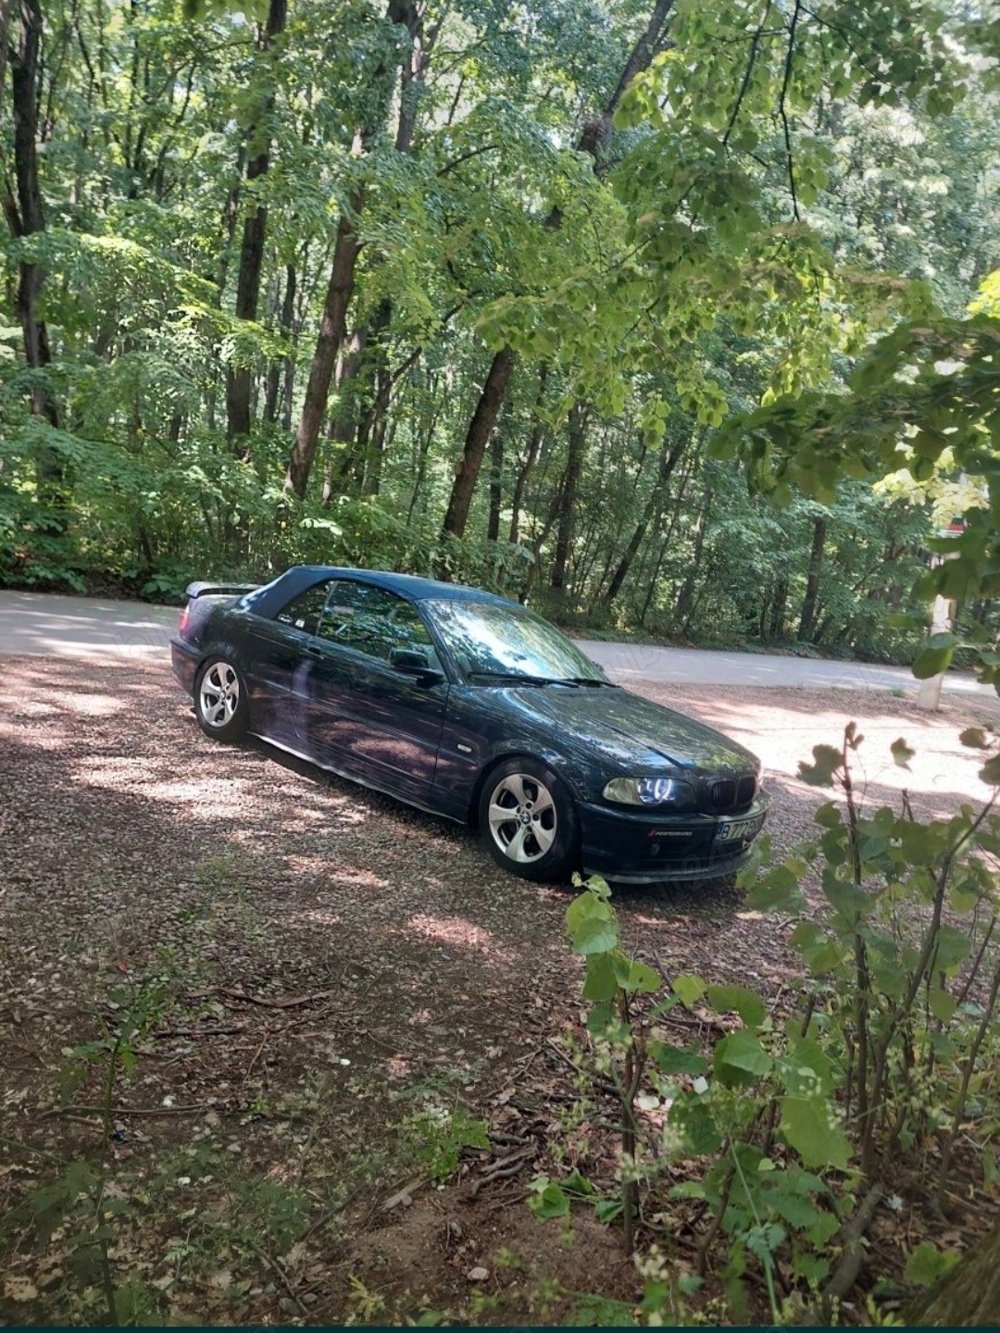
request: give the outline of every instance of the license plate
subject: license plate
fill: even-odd
[[[764,819],[763,815],[756,815],[750,818],[725,822],[720,822],[716,832],[716,842],[726,844],[746,842],[755,837],[763,825]]]

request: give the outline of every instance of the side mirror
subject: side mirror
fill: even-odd
[[[435,683],[444,679],[443,673],[431,664],[430,658],[426,650],[420,648],[404,647],[395,647],[390,650],[389,665],[395,670],[403,674],[416,676],[426,683]]]

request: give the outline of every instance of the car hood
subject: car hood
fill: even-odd
[[[660,768],[664,760],[673,766],[702,774],[758,772],[760,763],[750,751],[705,724],[619,688],[554,686],[504,689],[503,693],[523,716],[527,715],[563,742],[571,738],[589,749],[598,748],[607,758],[624,767]]]

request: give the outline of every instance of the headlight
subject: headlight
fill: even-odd
[[[658,777],[643,777],[639,778],[617,778],[610,781],[603,790],[604,799],[617,803],[640,806],[672,806],[676,808],[688,808],[694,805],[694,790],[688,783],[674,778]]]

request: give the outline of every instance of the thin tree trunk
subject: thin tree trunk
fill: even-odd
[[[46,226],[38,166],[39,57],[43,23],[39,0],[19,0],[9,53],[11,69],[16,200],[5,190],[4,210],[14,237],[28,236],[44,231]],[[52,363],[47,326],[38,309],[45,274],[42,265],[22,259],[18,271],[16,305],[22,334],[26,364],[32,370],[43,371]],[[66,523],[66,471],[62,460],[53,449],[42,446],[36,455],[38,498],[53,531],[62,531]],[[31,411],[57,429],[60,423],[55,399],[43,375],[33,376],[31,391]]]
[[[339,399],[331,416],[328,435],[329,446],[325,463],[322,496],[323,504],[329,504],[333,495],[346,490],[344,482],[351,474],[355,460],[352,451],[357,421],[357,406],[355,400],[357,367],[365,347],[366,329],[359,329],[353,333],[348,343],[343,346],[338,357],[333,383]]]
[[[259,202],[247,214],[244,220],[237,284],[235,315],[238,320],[252,321],[256,319],[264,255],[267,221],[267,208]],[[250,365],[229,365],[227,372],[227,437],[234,452],[239,456],[246,456],[252,421],[253,370]],[[274,112],[275,100],[274,82],[269,80],[269,86],[261,104],[258,124],[251,126],[247,136],[252,154],[247,165],[246,178],[248,185],[266,174],[270,165],[270,132],[262,128]],[[258,47],[266,60],[270,56],[275,39],[283,32],[286,20],[286,0],[269,0],[267,21]]]
[[[494,431],[491,442],[491,463],[489,497],[489,507],[487,531],[487,540],[495,543],[499,538],[502,497],[502,483],[504,452],[503,437],[499,431]]]
[[[263,417],[266,423],[275,424],[278,418],[278,408],[282,379],[282,371],[291,357],[287,356],[269,363]],[[289,263],[285,270],[285,286],[278,320],[280,329],[286,339],[290,339],[294,314],[297,277],[295,266]]]
[[[370,428],[365,442],[363,494],[375,496],[380,492],[389,421],[389,408],[391,399],[392,381],[387,360],[383,354],[376,367],[376,390],[370,420]]]
[[[696,524],[694,546],[688,570],[677,602],[675,614],[677,621],[682,624],[684,632],[688,632],[697,602],[695,591],[697,575],[700,569],[702,554],[706,537],[713,496],[712,490],[706,487],[702,500]]]
[[[431,388],[431,401],[429,406],[424,402],[420,409],[421,425],[415,467],[414,481],[407,513],[406,526],[411,525],[418,498],[423,488],[429,455],[439,414],[436,398],[436,388],[433,377],[429,377],[428,383]]]
[[[618,595],[649,527],[654,517],[663,504],[663,493],[667,483],[677,464],[687,443],[683,439],[669,450],[663,449],[657,478],[643,514],[634,531],[632,537],[615,570],[603,600],[609,609]]]
[[[443,525],[443,534],[461,539],[465,532],[475,486],[515,360],[515,353],[506,346],[493,358],[489,372],[467,432],[462,456],[457,469],[448,508]]]
[[[392,386],[388,365],[388,345],[393,309],[392,298],[384,297],[379,303],[367,326],[358,333],[364,354],[353,361],[341,389],[338,416],[347,414],[342,438],[353,446],[353,457],[346,453],[342,461],[342,471],[345,476],[353,468],[362,480],[362,489],[366,491],[370,480],[377,477],[376,486],[381,480],[381,459],[373,466],[372,450],[380,451],[384,441]]]
[[[509,540],[512,545],[518,544],[519,540],[520,513],[525,489],[538,458],[544,433],[541,410],[546,390],[549,370],[547,363],[543,363],[539,371],[538,391],[532,414],[532,420],[527,453],[523,463],[516,476],[511,502],[512,508]]]
[[[771,605],[768,626],[768,638],[774,640],[783,638],[785,631],[785,621],[789,588],[788,579],[784,576],[780,576],[776,582]]]
[[[586,439],[586,428],[585,413],[582,405],[576,403],[569,413],[567,461],[560,492],[556,545],[549,587],[560,592],[565,590],[568,560],[573,532],[577,491],[584,460]]]
[[[814,519],[812,543],[808,567],[806,591],[803,603],[798,633],[798,638],[804,642],[810,642],[814,639],[819,589],[827,530],[827,520],[825,516],[818,516]]]
[[[346,336],[346,313],[353,291],[355,269],[360,246],[354,219],[363,206],[364,189],[358,185],[350,197],[347,211],[341,218],[338,228],[333,262],[325,299],[322,318],[299,423],[292,449],[285,480],[285,490],[301,500],[305,498],[337,357]]]

